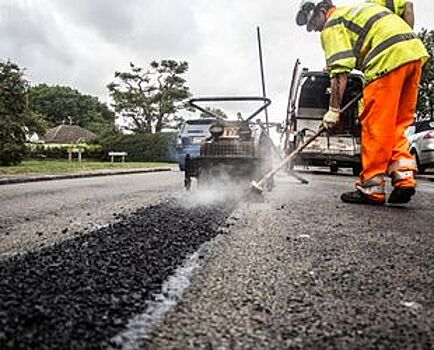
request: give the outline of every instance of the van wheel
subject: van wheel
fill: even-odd
[[[355,176],[359,176],[362,170],[361,166],[359,165],[355,165],[357,166],[353,166],[352,169],[352,174]]]
[[[332,174],[336,174],[338,172],[339,168],[337,165],[331,165],[330,167],[330,171]]]

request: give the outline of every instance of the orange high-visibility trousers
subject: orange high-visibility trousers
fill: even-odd
[[[384,174],[392,175],[393,186],[398,187],[415,187],[416,183],[412,172],[417,170],[416,163],[413,156],[409,152],[409,144],[404,132],[413,123],[415,114],[418,95],[418,88],[421,77],[422,63],[418,60],[406,64],[375,80],[365,87],[363,94],[364,109],[360,117],[362,128],[362,162],[363,170],[360,175],[360,179],[356,185],[358,189],[374,199],[384,200],[385,196],[384,185],[385,185]]]

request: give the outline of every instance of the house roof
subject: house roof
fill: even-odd
[[[79,126],[73,125],[66,125],[62,124],[48,130],[44,136],[45,143],[57,143],[61,144],[76,143],[86,143],[93,140],[97,137],[95,134],[88,130]]]

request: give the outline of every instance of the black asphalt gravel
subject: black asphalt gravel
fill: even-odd
[[[231,210],[220,205],[190,207],[184,206],[174,199],[167,199],[161,203],[140,210],[129,216],[122,218],[117,222],[94,232],[65,241],[38,251],[17,255],[0,262],[0,349],[101,349],[110,345],[110,339],[123,329],[130,318],[142,311],[153,294],[159,292],[163,281],[191,254],[205,242],[218,235]]]

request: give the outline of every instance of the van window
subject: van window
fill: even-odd
[[[327,109],[328,107],[330,95],[329,96],[328,90],[330,83],[328,76],[324,74],[325,75],[312,75],[307,77],[303,82],[299,99],[299,108]]]

